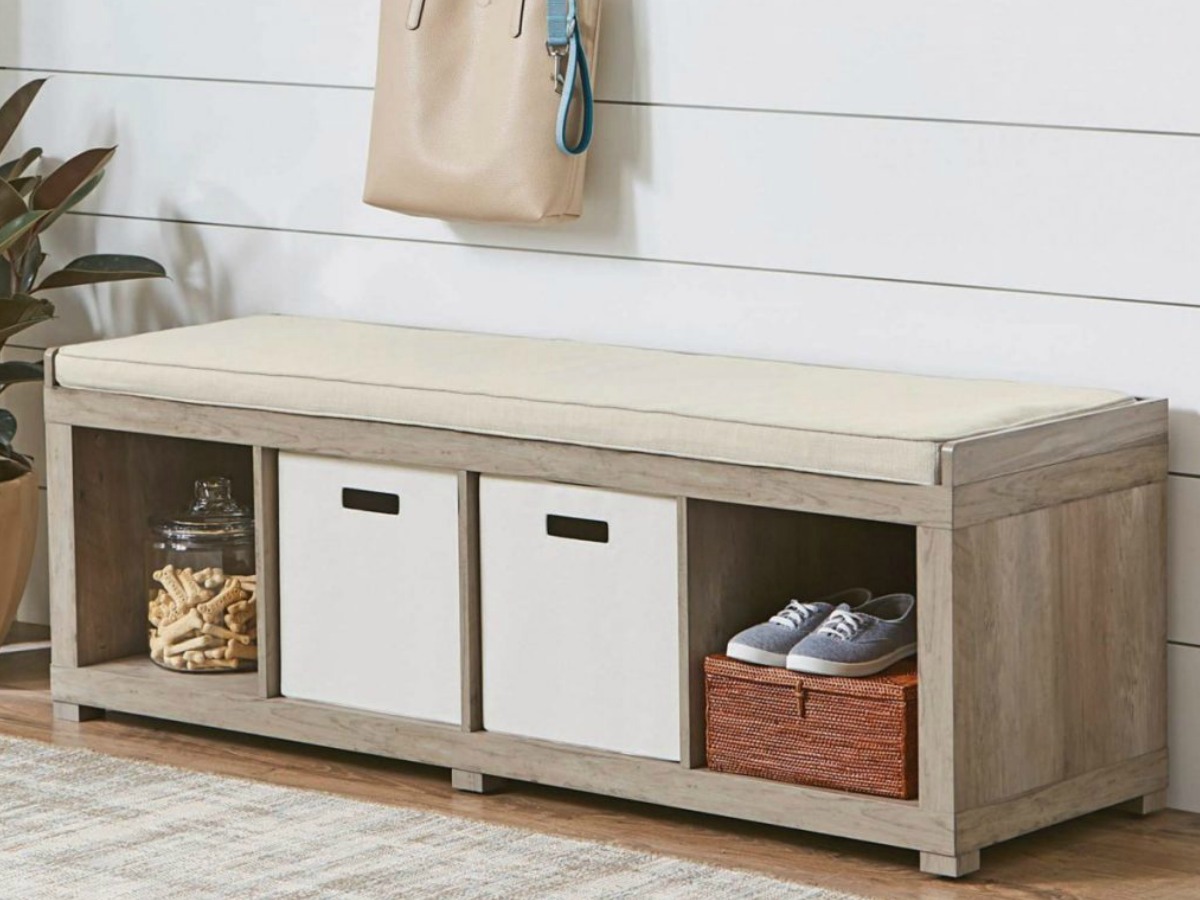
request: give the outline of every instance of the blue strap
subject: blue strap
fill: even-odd
[[[589,66],[577,21],[577,0],[547,0],[548,29],[547,50],[556,60],[556,85],[559,78],[558,62],[562,57],[566,56],[566,69],[562,76],[561,98],[556,125],[556,143],[559,150],[568,155],[580,155],[589,148],[593,132],[594,105]],[[581,135],[575,144],[569,144],[567,134],[572,106],[577,86],[582,90],[583,116]]]

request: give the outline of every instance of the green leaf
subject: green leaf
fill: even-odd
[[[8,409],[0,409],[0,447],[7,451],[11,451],[12,441],[15,436],[18,427],[16,418]]]
[[[52,317],[54,313],[54,304],[47,300],[33,297],[26,294],[17,294],[0,303],[0,330],[13,324],[26,321]]]
[[[0,349],[14,335],[54,317],[54,305],[49,301],[21,294],[0,301]]]
[[[41,176],[27,176],[13,179],[10,184],[15,191],[23,198],[27,197],[34,192],[43,180]]]
[[[11,361],[0,363],[0,390],[4,386],[13,384],[43,380],[43,366],[41,362]]]
[[[47,79],[37,79],[19,88],[0,108],[0,153],[6,147],[33,101]]]
[[[39,237],[34,236],[28,246],[24,248],[20,256],[14,260],[18,266],[18,277],[15,292],[26,294],[30,293],[41,267],[47,256],[42,250]]]
[[[96,188],[104,177],[104,172],[101,171],[77,190],[60,205],[49,213],[45,219],[39,224],[37,231],[42,232],[47,229],[64,214],[76,206]],[[35,191],[35,196],[40,192],[41,188]]]
[[[111,255],[93,255],[76,259],[63,269],[50,275],[36,288],[35,292],[70,286],[108,282],[165,277],[166,273],[162,266],[153,260],[137,256]]]
[[[12,280],[12,270],[11,265],[5,256],[0,256],[0,300],[7,299],[13,291]]]
[[[71,200],[81,188],[85,186],[100,173],[116,151],[116,147],[89,149],[64,163],[45,179],[33,196],[32,208],[57,211]]]
[[[48,214],[41,210],[33,210],[7,222],[0,227],[0,251],[3,251],[20,239],[43,219]]]
[[[21,477],[32,470],[32,462],[29,458],[14,450],[9,451],[5,460],[3,450],[0,450],[0,483]]]
[[[6,224],[29,212],[29,208],[17,189],[4,180],[0,180],[0,225]]]
[[[11,182],[22,175],[29,167],[41,157],[43,149],[39,147],[34,147],[27,151],[18,158],[0,166],[0,179]]]

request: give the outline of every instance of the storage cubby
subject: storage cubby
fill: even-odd
[[[252,452],[248,446],[93,428],[74,428],[71,437],[74,525],[74,568],[79,590],[89,599],[76,610],[77,665],[90,666],[134,656],[152,667],[148,659],[146,542],[149,517],[182,510],[191,504],[195,480],[215,474],[231,478],[238,500],[244,504],[252,502],[254,486]],[[217,677],[249,680],[254,677],[234,674]],[[176,673],[160,672],[164,678],[184,678]]]
[[[777,613],[791,599],[812,600],[852,587],[865,587],[875,595],[898,592],[917,593],[916,528],[907,525],[709,501],[687,500],[683,522],[686,695],[688,715],[686,763],[694,767],[703,766],[705,741],[703,660],[708,654],[723,653],[730,636]]]

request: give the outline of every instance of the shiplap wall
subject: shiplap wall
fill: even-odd
[[[55,72],[21,136],[59,157],[91,144],[121,143],[107,182],[82,215],[67,218],[49,248],[65,256],[99,250],[145,253],[167,263],[173,282],[83,290],[62,296],[60,320],[9,352],[23,359],[52,344],[267,310],[935,373],[1007,377],[1119,388],[1172,400],[1172,803],[1200,810],[1200,406],[1200,110],[1193,98],[1200,81],[1200,5],[1191,0],[920,0],[756,0],[752,6],[717,0],[607,0],[598,72],[600,104],[583,221],[549,230],[451,224],[392,215],[360,204],[374,58],[377,0],[0,0],[0,90]],[[12,392],[28,450],[40,455],[36,391]],[[44,556],[21,615],[34,622],[45,618]]]

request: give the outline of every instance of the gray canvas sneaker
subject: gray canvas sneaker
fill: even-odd
[[[781,667],[785,665],[789,651],[799,642],[814,631],[838,605],[857,605],[870,600],[871,594],[867,589],[854,588],[811,602],[790,601],[786,607],[767,621],[744,630],[733,637],[728,643],[726,652],[729,657],[741,661],[755,664]]]
[[[822,623],[792,649],[786,660],[786,669],[812,674],[846,677],[858,677],[876,674],[898,661],[917,653],[915,598],[908,594],[891,594],[870,601],[854,609],[843,605],[834,610]]]

